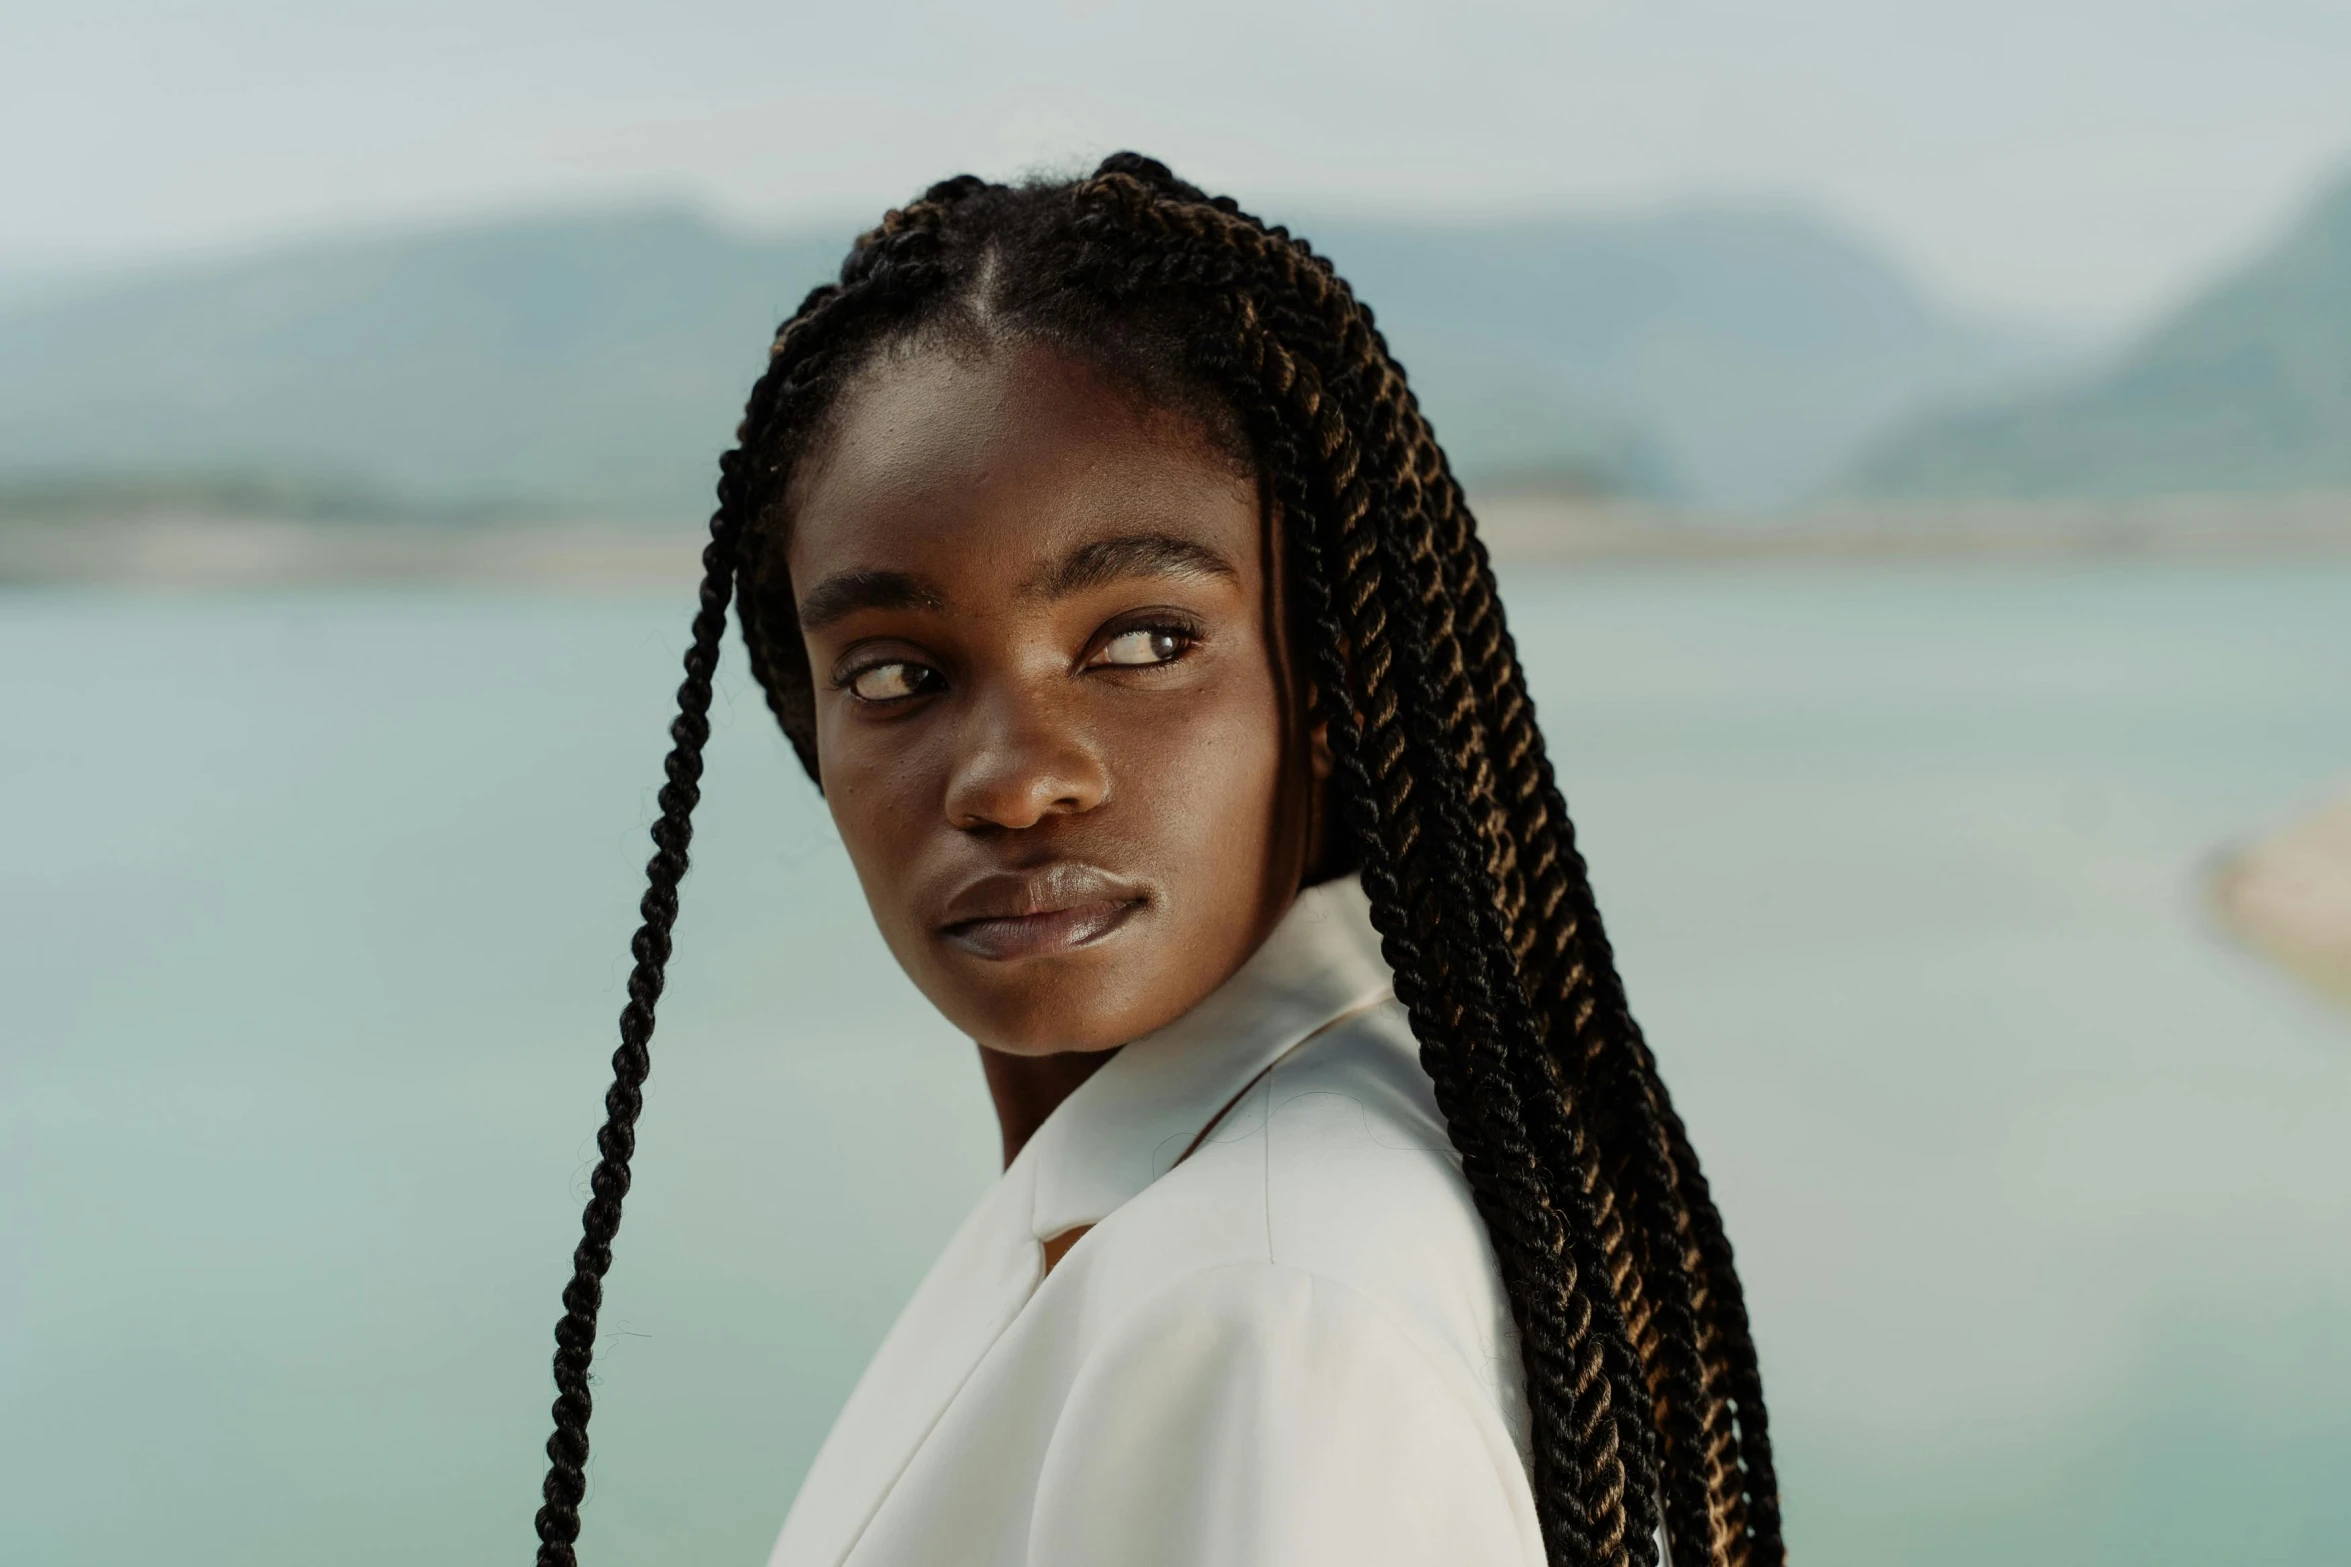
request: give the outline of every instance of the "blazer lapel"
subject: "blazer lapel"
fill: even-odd
[[[880,1347],[811,1467],[770,1558],[770,1567],[835,1567],[851,1552],[876,1511],[967,1378],[1032,1295],[1042,1275],[1042,1256],[1031,1226],[1033,1167],[1025,1151],[961,1226]]]

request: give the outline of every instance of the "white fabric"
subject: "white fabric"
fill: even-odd
[[[1186,1018],[1120,1052],[1052,1115],[958,1232],[878,1352],[811,1469],[771,1557],[771,1567],[1411,1567],[1472,1563],[1539,1567],[1544,1557],[1526,1473],[1522,1374],[1491,1249],[1452,1152],[1353,880],[1308,890],[1244,968]],[[1095,1226],[1047,1273],[1041,1242],[1081,1225]]]

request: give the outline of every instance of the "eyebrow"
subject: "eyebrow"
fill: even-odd
[[[817,584],[798,605],[798,618],[803,631],[816,632],[852,614],[866,610],[921,609],[937,612],[945,608],[945,596],[931,580],[902,570],[854,569],[834,574]]]
[[[1130,577],[1220,577],[1239,580],[1237,568],[1217,551],[1193,541],[1162,534],[1132,534],[1097,540],[1083,545],[1024,584],[1022,591],[1050,599],[1063,597]]]
[[[1237,581],[1240,573],[1222,554],[1200,543],[1168,535],[1136,533],[1088,542],[1024,582],[1021,592],[1053,600],[1131,577],[1221,577]],[[929,578],[899,570],[855,568],[834,574],[817,584],[797,606],[801,629],[812,634],[860,611],[919,609],[939,614],[946,609],[946,594]]]

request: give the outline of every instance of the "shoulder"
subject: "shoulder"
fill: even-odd
[[[1389,1001],[1332,1026],[1274,1067],[1205,1141],[1200,1158],[1256,1155],[1263,1163],[1270,1260],[1339,1277],[1376,1296],[1385,1294],[1393,1259],[1408,1250],[1414,1272],[1435,1265],[1473,1277],[1490,1272],[1490,1249],[1401,1005]]]
[[[1343,1283],[1385,1310],[1432,1350],[1454,1359],[1518,1433],[1523,1421],[1523,1378],[1515,1331],[1490,1238],[1461,1169],[1402,1007],[1392,1001],[1313,1040],[1270,1075],[1262,1091],[1270,1259]]]
[[[1235,1103],[1192,1155],[1110,1221],[1095,1238],[1153,1274],[1151,1294],[1180,1286],[1186,1276],[1231,1262],[1257,1261],[1325,1283],[1360,1303],[1486,1410],[1524,1453],[1523,1371],[1493,1249],[1446,1132],[1402,1007],[1390,1001],[1332,1026],[1279,1063]]]
[[[1519,1454],[1500,1424],[1380,1304],[1329,1278],[1274,1263],[1242,1262],[1192,1272],[1139,1305],[1093,1341],[1071,1381],[1038,1479],[1031,1560],[1063,1562],[1414,1564],[1459,1560],[1540,1562],[1543,1553]]]

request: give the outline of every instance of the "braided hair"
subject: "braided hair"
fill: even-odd
[[[1494,1251],[1519,1334],[1531,1418],[1533,1494],[1549,1560],[1559,1567],[1656,1567],[1661,1521],[1679,1567],[1781,1567],[1786,1553],[1757,1357],[1724,1226],[1623,991],[1474,522],[1448,463],[1370,312],[1308,243],[1178,179],[1157,161],[1122,152],[1082,179],[1000,186],[966,175],[936,185],[859,238],[835,282],[815,289],[779,331],[720,475],[622,1024],[581,1239],[556,1333],[554,1426],[538,1527],[540,1567],[574,1567],[591,1406],[588,1373],[688,847],[724,619],[737,587],[752,670],[803,765],[817,775],[813,688],[783,551],[789,480],[852,376],[886,348],[957,336],[1041,341],[1082,356],[1161,404],[1194,414],[1249,462],[1281,527],[1292,623],[1336,762],[1333,788],[1387,960]]]

